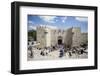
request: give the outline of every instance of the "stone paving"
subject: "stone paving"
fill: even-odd
[[[42,50],[40,50],[33,48],[32,51],[33,54],[32,55],[34,56],[30,57],[28,56],[28,61],[37,60],[44,60],[57,59],[78,59],[82,58],[80,59],[88,58],[88,54],[84,53],[79,55],[80,54],[72,54],[72,57],[71,55],[70,57],[68,52],[64,53],[65,54],[61,57],[59,57],[60,55],[60,50],[58,49],[59,50],[55,50],[51,52],[48,51],[50,50],[45,50],[44,53],[47,55],[42,56],[41,53]],[[28,51],[28,55],[31,55],[30,54],[29,49]],[[46,54],[46,53],[47,53],[48,54]]]

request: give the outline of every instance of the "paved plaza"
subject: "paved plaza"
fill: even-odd
[[[62,53],[61,50],[60,52],[61,48],[56,49],[52,51],[51,51],[48,49],[39,49],[32,47],[32,48],[31,52],[29,49],[28,52],[28,61],[37,60],[48,60],[61,59],[83,59],[88,58],[87,48],[85,51],[86,52],[81,54],[77,53],[74,53],[70,51],[64,52],[62,48]]]

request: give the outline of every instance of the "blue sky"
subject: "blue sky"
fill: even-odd
[[[54,28],[63,29],[67,29],[73,27],[80,27],[82,32],[87,32],[88,30],[88,17],[84,17],[74,16],[49,16],[35,15],[28,15],[28,30],[36,29],[36,26],[44,25],[48,26],[47,25]]]

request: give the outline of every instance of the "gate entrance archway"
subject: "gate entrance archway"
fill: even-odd
[[[62,43],[62,36],[58,36],[58,45],[61,45]]]

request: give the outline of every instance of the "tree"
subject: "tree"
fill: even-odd
[[[36,37],[36,30],[31,30],[29,31],[28,32],[28,38],[31,37],[34,39],[35,42],[37,38]]]

